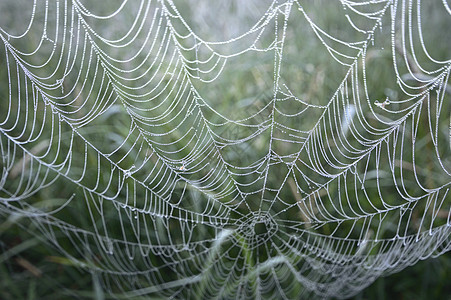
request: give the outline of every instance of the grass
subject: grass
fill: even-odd
[[[74,267],[69,260],[60,256],[58,252],[41,243],[38,237],[42,234],[30,228],[26,231],[18,226],[17,222],[22,224],[27,222],[18,220],[14,222],[5,221],[4,215],[1,224],[3,229],[7,225],[9,230],[1,232],[0,283],[0,299],[14,299],[112,299],[110,295],[103,293],[98,283],[98,279],[95,274],[89,274]],[[439,299],[446,299],[451,292],[449,284],[451,265],[451,257],[449,253],[436,258],[432,258],[419,262],[413,266],[407,268],[401,272],[385,277],[378,278],[374,283],[354,297],[352,299],[372,299],[376,300],[393,299],[416,299],[420,300]],[[245,257],[252,260],[249,253]]]

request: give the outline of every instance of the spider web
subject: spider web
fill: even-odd
[[[346,298],[356,294],[382,275],[397,272],[421,259],[443,254],[451,249],[451,187],[449,79],[451,66],[449,32],[440,41],[428,36],[431,31],[449,27],[451,10],[446,1],[241,1],[123,1],[105,5],[93,1],[34,1],[7,1],[1,4],[1,75],[0,146],[1,151],[0,214],[27,217],[40,229],[48,242],[80,268],[99,275],[105,290],[116,296],[158,295],[179,298],[296,298],[309,296]]]

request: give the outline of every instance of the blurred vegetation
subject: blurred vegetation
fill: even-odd
[[[16,220],[1,215],[0,222],[0,299],[8,300],[17,299],[50,299],[113,299],[109,295],[102,292],[95,274],[91,274],[72,266],[70,261],[59,254],[41,240],[41,233],[28,224],[26,220]],[[405,269],[401,272],[385,277],[380,277],[372,284],[353,298],[357,300],[384,300],[395,299],[406,300],[410,299],[425,300],[440,299],[444,300],[451,299],[451,286],[449,282],[451,275],[451,255],[448,253],[437,258],[430,258]]]

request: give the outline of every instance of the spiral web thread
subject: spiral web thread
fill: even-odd
[[[16,215],[29,218],[42,232],[45,240],[82,269],[99,275],[105,290],[114,295],[171,296],[175,298],[249,298],[350,297],[382,275],[397,272],[421,259],[443,254],[451,249],[451,197],[450,84],[450,39],[430,39],[429,34],[439,24],[449,27],[451,10],[446,1],[226,1],[128,1],[112,3],[50,0],[30,2],[8,1],[2,3],[1,39],[0,144],[0,213],[5,216]]]

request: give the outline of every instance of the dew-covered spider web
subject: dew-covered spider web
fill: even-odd
[[[41,231],[46,242],[83,271],[99,274],[104,290],[115,296],[173,297],[179,299],[208,298],[231,299],[256,298],[351,297],[381,276],[396,272],[423,259],[451,250],[451,149],[450,132],[451,8],[448,0],[358,1],[245,0],[215,1],[204,0],[114,1],[35,1],[9,0],[1,2],[0,35],[0,215],[26,217]]]

